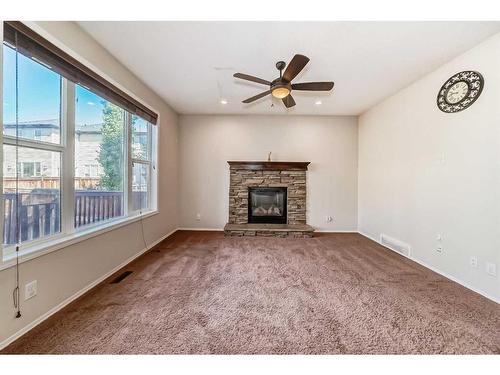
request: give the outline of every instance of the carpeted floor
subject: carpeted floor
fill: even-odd
[[[248,238],[224,238],[221,233],[193,232],[178,232],[171,238],[124,269],[134,272],[118,284],[105,283],[70,305],[5,349],[4,353],[238,353],[332,353],[500,353],[500,306],[357,234],[323,234],[311,239]]]

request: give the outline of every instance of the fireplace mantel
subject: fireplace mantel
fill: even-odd
[[[308,169],[309,162],[297,162],[275,161],[227,161],[231,169],[249,170],[256,171],[268,171],[272,170],[287,171],[304,171]]]

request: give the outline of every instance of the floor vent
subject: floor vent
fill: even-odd
[[[118,276],[112,281],[111,280],[111,284],[119,283],[124,279],[131,274],[132,274],[133,271],[126,271],[124,272]]]
[[[398,240],[390,237],[384,234],[381,234],[380,238],[380,242],[382,245],[387,247],[394,251],[395,251],[407,257],[411,256],[410,255],[410,247],[409,245]]]

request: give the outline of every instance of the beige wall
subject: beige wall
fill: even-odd
[[[382,232],[410,244],[415,259],[452,277],[462,283],[500,301],[500,279],[486,274],[486,262],[495,262],[499,273],[500,260],[500,33],[486,41],[366,112],[359,119],[359,230],[378,240]],[[442,84],[452,75],[463,70],[476,70],[482,73],[485,79],[484,91],[476,103],[462,113],[444,114],[436,107],[436,95]],[[478,268],[472,268],[469,264],[471,255],[478,258]],[[443,253],[437,253],[438,235],[442,235]]]
[[[181,115],[179,123],[180,136],[179,147],[180,165],[179,169],[180,223],[181,227],[194,228],[223,228],[228,219],[229,160],[266,160],[268,152],[272,151],[272,161],[311,161],[307,179],[307,222],[320,230],[329,231],[357,231],[357,117],[296,116],[267,116],[245,115],[218,116],[210,115]],[[332,216],[334,220],[330,223],[324,222],[327,215]],[[195,220],[198,212],[201,216],[201,220]]]
[[[15,311],[12,304],[12,292],[15,285],[15,276],[13,268],[0,271],[0,343],[56,306],[143,249],[140,223],[136,222],[82,242],[20,264],[20,276],[22,311],[22,318],[14,319]],[[89,63],[157,110],[160,115],[159,144],[159,214],[145,220],[144,226],[147,243],[152,243],[177,228],[177,116],[171,108],[77,26],[70,22],[40,22],[36,24],[43,28],[40,32],[46,31],[74,52],[80,55]],[[38,296],[24,302],[24,284],[34,279],[38,280]]]

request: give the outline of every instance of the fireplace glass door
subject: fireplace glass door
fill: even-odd
[[[248,207],[248,223],[270,223],[287,224],[287,187],[260,187],[258,188],[249,188]]]

